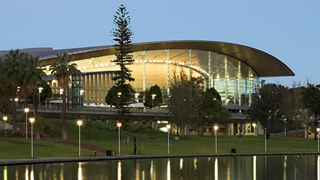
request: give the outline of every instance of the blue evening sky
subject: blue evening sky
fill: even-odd
[[[1,21],[0,36],[0,50],[6,50],[18,48],[45,47],[53,47],[54,49],[109,45],[113,44],[111,33],[113,26],[113,17],[121,2],[125,5],[131,16],[131,27],[134,33],[133,42],[138,43],[142,42],[174,40],[202,40],[231,42],[256,48],[266,52],[276,57],[286,64],[296,75],[292,77],[285,77],[267,78],[267,83],[279,83],[290,87],[294,81],[304,83],[308,80],[315,84],[320,84],[319,71],[320,64],[319,60],[320,46],[320,0],[314,0],[197,0],[103,0],[0,0],[0,17]]]

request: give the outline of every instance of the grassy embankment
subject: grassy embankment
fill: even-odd
[[[122,132],[121,145],[121,155],[133,154],[133,137],[137,137],[137,148],[142,155],[167,154],[168,141],[167,140],[167,133],[152,129],[143,126],[142,130],[135,132]],[[118,133],[117,129],[112,123],[104,122],[94,122],[90,132],[90,139],[89,136],[89,129],[85,127],[81,126],[81,144],[107,150],[118,151]],[[175,140],[175,135],[170,133],[170,154],[213,154],[215,150],[215,140],[214,136],[193,136],[189,139],[183,139]],[[253,136],[243,136],[241,139],[237,136],[218,136],[218,153],[229,153],[232,148],[236,148],[237,153],[255,153],[264,152],[264,136],[257,137]],[[310,139],[287,137],[272,137],[267,141],[268,145],[267,152],[317,152],[317,141]],[[78,147],[62,143],[58,141],[46,140],[34,140],[34,157],[74,157],[78,156]],[[10,138],[5,142],[2,137],[0,141],[1,152],[0,159],[11,158],[30,158],[31,151],[30,138],[27,140],[23,138],[17,139]],[[74,142],[78,143],[78,127],[75,120],[68,120],[68,140]],[[61,120],[53,119],[45,119],[53,130],[55,138],[61,139]],[[93,150],[90,150],[82,148],[81,156],[93,156]],[[132,124],[132,129],[136,129],[140,126]],[[105,153],[98,153],[98,155],[105,155]]]

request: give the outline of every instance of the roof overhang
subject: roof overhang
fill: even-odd
[[[263,51],[250,47],[242,45],[224,42],[212,41],[207,41],[187,40],[185,41],[169,41],[153,42],[139,43],[133,44],[131,50],[135,52],[138,51],[159,50],[174,49],[190,49],[197,50],[210,51],[225,55],[239,60],[246,64],[250,67],[256,72],[259,77],[265,77],[288,76],[294,76],[294,74],[290,68],[288,67],[281,61],[275,57]],[[69,49],[53,50],[46,52],[39,53],[40,55],[41,65],[50,65],[53,63],[57,53],[62,52],[68,52],[68,54],[73,55],[74,61],[110,55],[114,55],[116,51],[114,46],[98,46],[96,47],[79,48]]]

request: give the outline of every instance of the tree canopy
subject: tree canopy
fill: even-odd
[[[133,63],[134,59],[132,58],[131,51],[132,40],[131,40],[133,33],[130,28],[130,18],[129,13],[126,8],[122,3],[117,10],[113,22],[117,26],[112,32],[113,37],[114,37],[116,53],[116,59],[111,61],[117,64],[120,68],[120,70],[115,72],[115,76],[113,78],[117,91],[122,94],[118,97],[118,105],[119,103],[117,114],[118,112],[118,121],[123,124],[123,128],[127,128],[130,113],[129,109],[126,105],[134,98],[134,94],[135,92],[133,88],[129,82],[134,81],[134,78],[132,77],[131,70],[127,67]]]
[[[256,91],[252,96],[252,101],[250,109],[246,111],[247,114],[251,119],[259,121],[264,128],[267,128],[267,139],[269,139],[270,133],[277,123],[282,123],[284,115],[288,112],[288,108],[289,108],[287,103],[286,98],[288,98],[289,93],[288,88],[278,84],[264,84],[258,89]]]

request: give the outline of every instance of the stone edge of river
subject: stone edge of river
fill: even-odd
[[[166,158],[173,158],[196,157],[215,157],[238,156],[257,156],[284,155],[320,155],[320,153],[318,152],[281,152],[279,153],[235,153],[213,154],[179,154],[157,155],[123,155],[119,156],[115,155],[111,156],[102,156],[80,157],[41,157],[30,159],[1,159],[0,162],[0,166],[12,165],[35,164],[47,163],[76,162],[93,161],[112,160],[116,160],[139,159],[143,159]]]

